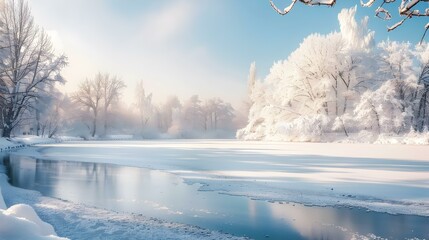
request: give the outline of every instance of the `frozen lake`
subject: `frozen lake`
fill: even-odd
[[[201,184],[195,183],[190,185],[185,183],[182,178],[174,174],[145,168],[131,167],[101,163],[44,160],[22,155],[13,154],[3,159],[11,184],[21,188],[36,190],[47,196],[121,212],[135,213],[170,221],[184,223],[233,234],[239,236],[247,236],[257,239],[316,239],[345,239],[376,236],[390,239],[419,238],[429,238],[429,217],[406,215],[393,215],[384,213],[370,212],[363,209],[339,207],[319,207],[283,202],[273,202],[258,200],[253,200],[249,197],[220,194],[216,191],[199,191]],[[73,148],[75,153],[82,153],[88,149]],[[97,156],[108,155],[109,149],[105,152],[100,152]],[[51,150],[58,153],[58,148]]]
[[[189,184],[195,183],[203,185],[200,190],[208,190],[266,200],[293,202],[321,206],[349,206],[360,207],[375,211],[402,214],[429,216],[429,146],[395,145],[312,143],[245,142],[230,140],[160,140],[158,141],[91,141],[44,145],[37,148],[20,151],[16,154],[35,156],[39,159],[103,163],[160,170],[180,176]]]

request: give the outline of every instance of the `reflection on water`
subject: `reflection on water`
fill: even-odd
[[[389,239],[400,239],[416,237],[423,238],[429,238],[429,218],[413,216],[381,214],[357,209],[322,207],[308,207],[297,204],[275,203],[254,200],[244,197],[231,196],[208,192],[198,191],[199,186],[186,184],[178,177],[174,175],[157,171],[140,168],[103,164],[40,160],[12,154],[3,158],[3,163],[7,169],[11,184],[18,187],[40,191],[43,195],[67,200],[117,211],[140,213],[146,216],[195,225],[202,227],[234,234],[240,236],[245,235],[257,239],[326,239],[351,239],[357,234],[368,236],[372,234]]]

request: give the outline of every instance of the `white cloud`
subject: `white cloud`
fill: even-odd
[[[190,1],[184,1],[180,0],[164,6],[160,9],[152,12],[143,18],[142,37],[147,40],[151,42],[156,42],[169,40],[188,29],[191,25],[193,21],[196,16],[197,10],[194,6]]]

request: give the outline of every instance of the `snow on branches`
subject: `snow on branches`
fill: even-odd
[[[36,108],[37,102],[46,96],[54,93],[55,84],[64,82],[60,71],[67,65],[67,58],[63,55],[57,56],[47,33],[35,23],[30,9],[27,3],[23,0],[15,1],[9,0],[4,2],[0,9],[0,120],[3,130],[2,137],[10,137],[12,130],[28,119],[27,115]]]
[[[394,24],[387,28],[388,31],[392,31],[400,26],[407,20],[413,17],[429,17],[429,7],[427,7],[429,0],[401,0],[398,9],[398,15],[403,18]],[[390,5],[394,4],[397,0],[382,0],[381,4],[377,8],[374,15],[384,20],[391,20],[392,16],[390,12],[384,7],[390,4]],[[299,0],[303,4],[311,6],[318,6],[322,5],[329,6],[334,6],[337,0]],[[298,0],[294,0],[286,7],[282,10],[275,4],[273,0],[270,0],[270,4],[275,11],[281,15],[285,15],[289,13],[297,2]],[[361,7],[372,7],[377,0],[369,0],[365,2],[361,0]],[[429,23],[424,26],[425,30],[421,41],[423,40],[426,33],[429,27]],[[426,2],[425,6],[422,5]]]
[[[358,23],[355,18],[356,8],[343,9],[339,15],[340,31],[327,34],[312,34],[305,38],[297,49],[285,60],[277,62],[271,67],[270,72],[263,81],[255,81],[249,77],[250,98],[252,103],[247,126],[237,132],[237,138],[247,140],[322,141],[345,138],[349,139],[358,137],[369,141],[383,135],[404,135],[412,129],[422,133],[429,125],[429,107],[427,103],[429,98],[429,45],[425,43],[414,47],[409,43],[401,43],[388,40],[375,44],[374,35],[367,27],[367,17]],[[255,70],[252,63],[250,73]]]

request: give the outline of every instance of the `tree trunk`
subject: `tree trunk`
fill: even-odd
[[[328,103],[326,101],[323,103],[323,107],[325,111],[327,117],[328,115],[329,117]]]
[[[104,112],[104,129],[103,133],[104,131],[104,136],[108,135],[107,134],[107,105],[106,107],[105,105]],[[104,104],[106,105],[106,103]]]
[[[214,115],[214,130],[217,130],[217,126],[218,122],[217,124],[218,119],[217,121],[217,114],[215,110]]]
[[[3,130],[2,137],[9,138],[10,138],[12,129],[9,127],[4,127]]]
[[[39,134],[43,137],[44,137],[46,128],[47,128],[46,124],[45,124],[41,127],[40,128],[40,124],[38,124],[38,132],[41,131],[41,134]],[[37,136],[39,136],[38,134]]]
[[[338,100],[339,102],[338,95],[338,80],[339,79],[335,78],[335,85],[334,89],[335,97],[335,116],[339,116],[338,109]]]
[[[5,114],[3,126],[3,130],[2,137],[9,138],[10,138],[12,130],[13,130],[13,126],[12,116],[11,112],[6,112]]]
[[[343,114],[345,114],[347,109],[348,98],[346,96],[344,99],[343,112]]]
[[[375,111],[375,106],[373,105],[371,105],[372,109],[371,109],[374,114],[376,118],[376,121],[378,129],[379,134],[381,134],[381,128],[379,116],[376,110]]]
[[[52,131],[51,130],[48,136],[48,138],[52,138],[56,133],[58,129],[57,125]]]
[[[427,95],[427,91],[425,91],[425,92],[422,96],[420,100],[418,113],[417,117],[418,125],[417,127],[419,132],[422,132],[424,128],[425,119],[426,111],[426,104],[427,98],[426,100]]]
[[[40,112],[37,108],[36,111],[36,135],[39,136],[40,136],[40,132],[41,128],[40,123]]]
[[[94,113],[93,126],[93,130],[91,135],[93,136],[91,137],[95,137],[96,132],[97,118],[97,112]]]
[[[345,133],[346,137],[349,137],[348,133],[343,120],[341,118],[341,121],[344,133]]]

